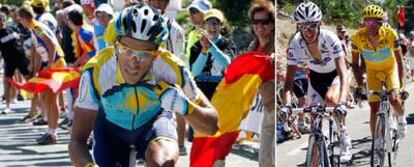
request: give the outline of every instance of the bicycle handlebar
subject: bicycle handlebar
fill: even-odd
[[[299,108],[294,108],[291,110],[293,114],[294,113],[302,112],[305,113],[330,113],[335,111],[335,107],[329,107],[317,106],[313,106],[315,107]]]

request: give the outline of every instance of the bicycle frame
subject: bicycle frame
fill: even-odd
[[[309,157],[311,157],[314,155],[308,155],[313,153],[313,143],[319,143],[319,163],[323,166],[323,164],[327,164],[333,166],[334,161],[333,156],[333,150],[334,146],[333,143],[335,131],[337,135],[339,130],[342,125],[340,124],[338,119],[333,119],[333,115],[334,107],[323,107],[319,105],[315,107],[305,108],[292,109],[292,112],[302,112],[306,113],[308,112],[313,113],[313,117],[312,128],[311,133],[309,137],[309,145],[311,153],[307,153],[307,162],[306,163],[308,167],[310,162],[311,164]],[[329,132],[328,136],[325,136],[322,129],[323,121],[326,118],[329,122]],[[333,127],[334,121],[338,124],[336,129]],[[326,156],[326,158],[323,157]]]
[[[390,92],[387,91],[385,82],[382,80],[381,85],[382,89],[380,93],[375,91],[371,92],[372,94],[380,97],[380,104],[378,112],[376,115],[376,120],[372,146],[371,166],[384,166],[385,162],[385,158],[388,153],[388,160],[389,166],[392,166],[391,153],[394,153],[395,159],[398,146],[398,141],[397,143],[398,138],[396,134],[397,125],[396,124],[396,117],[391,111],[389,99]],[[392,140],[395,138],[395,141]]]

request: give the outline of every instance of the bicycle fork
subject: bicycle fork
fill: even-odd
[[[136,151],[135,145],[131,144],[133,145],[130,145],[129,161],[129,167],[135,167],[136,165],[136,156],[137,152]]]

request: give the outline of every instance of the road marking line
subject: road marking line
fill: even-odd
[[[288,156],[292,156],[296,155],[303,150],[301,149],[304,148],[309,144],[305,142],[306,143],[302,143],[299,147],[297,147],[293,150],[287,153]]]

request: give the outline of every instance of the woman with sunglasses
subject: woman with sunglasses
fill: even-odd
[[[176,127],[174,119],[173,112],[183,115],[184,117],[195,130],[212,135],[218,130],[218,124],[217,111],[204,96],[197,86],[184,62],[167,50],[159,47],[168,37],[168,28],[163,16],[154,8],[144,3],[138,3],[124,9],[114,20],[114,24],[117,38],[114,47],[109,47],[101,51],[86,64],[80,81],[79,96],[75,101],[76,111],[74,117],[69,149],[71,160],[75,166],[91,166],[95,163],[100,166],[129,166],[131,148],[136,150],[138,158],[145,159],[147,166],[175,166],[179,156]],[[87,147],[87,141],[92,129],[94,138],[93,153],[93,160]]]
[[[275,30],[275,12],[274,14],[275,9],[273,3],[269,1],[260,1],[253,4],[250,9],[249,14],[251,21],[252,25],[252,29],[255,37],[253,41],[250,45],[248,50],[256,52],[263,52],[269,55],[275,54],[274,36]],[[275,123],[274,119],[275,115],[275,105],[274,92],[275,84],[274,79],[273,81],[269,81],[263,84],[261,88],[260,93],[262,100],[263,105],[265,109],[262,125],[260,140],[259,162],[259,166],[266,167],[271,166],[275,166],[274,137],[275,127]]]
[[[291,98],[290,94],[293,90],[293,83],[298,64],[301,60],[308,63],[310,71],[308,77],[309,82],[308,89],[308,105],[315,105],[320,104],[328,107],[332,107],[336,106],[337,111],[341,111],[341,113],[345,113],[347,98],[349,89],[344,52],[341,46],[341,42],[335,33],[324,29],[320,28],[322,17],[322,13],[318,6],[312,2],[307,1],[300,4],[296,9],[293,16],[299,30],[292,39],[288,52],[288,64],[285,84],[284,87],[284,94],[285,110],[290,110]],[[337,114],[334,116],[342,122],[343,127],[340,131],[340,136],[343,142],[341,144],[341,162],[348,161],[352,158],[351,151],[351,139],[345,128],[345,114]]]
[[[201,30],[201,37],[194,45],[191,49],[190,60],[190,66],[192,74],[195,76],[196,83],[207,97],[209,99],[211,99],[219,82],[220,82],[223,77],[223,71],[230,63],[231,59],[235,56],[236,52],[236,48],[234,42],[229,38],[222,35],[224,27],[223,23],[225,18],[221,11],[215,9],[211,9],[204,14],[204,18],[206,30]]]
[[[376,5],[368,5],[363,12],[363,21],[364,27],[360,28],[351,38],[352,46],[352,68],[360,91],[363,86],[362,74],[359,63],[360,56],[365,62],[365,68],[367,75],[368,90],[382,91],[381,82],[375,75],[380,72],[388,74],[386,84],[387,82],[387,89],[394,92],[388,99],[398,115],[398,125],[397,132],[400,138],[404,137],[406,133],[406,125],[407,123],[404,117],[404,109],[399,94],[400,90],[404,91],[405,75],[405,64],[401,50],[397,32],[384,22],[386,16],[382,8]],[[370,121],[371,135],[374,131],[376,118],[376,113],[379,111],[380,99],[376,96],[368,95],[368,100],[371,110]]]

